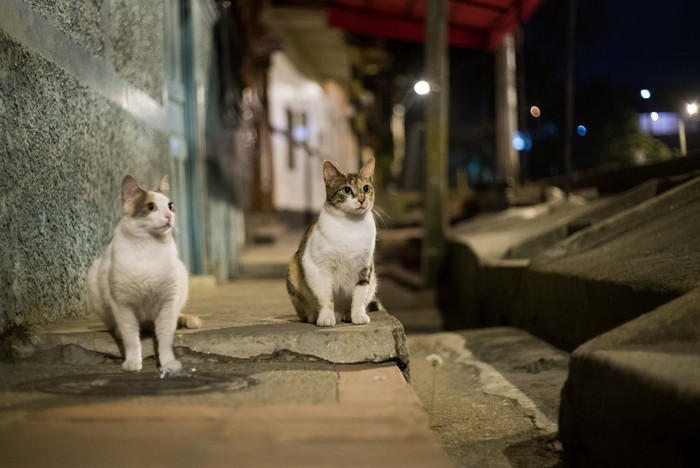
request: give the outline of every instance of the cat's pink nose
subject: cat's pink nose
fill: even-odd
[[[166,219],[169,224],[172,222],[173,216],[171,212],[166,212],[165,215]]]

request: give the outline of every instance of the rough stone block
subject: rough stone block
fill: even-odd
[[[523,279],[531,258],[536,258],[577,231],[633,207],[655,195],[658,188],[658,181],[651,180],[615,197],[584,203],[559,201],[527,207],[512,208],[499,213],[487,214],[454,227],[448,235],[443,276],[439,296],[439,303],[447,329],[453,329],[506,324],[522,324],[526,321],[517,309],[522,307],[522,302],[518,298],[525,283]]]
[[[572,349],[586,341],[659,306],[697,287],[700,283],[700,255],[696,247],[700,221],[697,214],[700,209],[700,179],[695,179],[577,233],[533,260],[526,273],[519,313],[514,323],[528,328],[566,349]]]
[[[565,450],[565,463],[570,466],[698,466],[700,459],[697,448],[700,443],[700,312],[700,288],[584,344],[572,354],[569,376],[562,393],[560,420],[560,434]]]

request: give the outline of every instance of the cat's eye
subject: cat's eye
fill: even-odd
[[[365,185],[363,188],[363,190],[365,193],[369,193],[371,189],[371,188],[369,185]]]
[[[155,204],[151,202],[148,202],[146,206],[149,211],[154,211],[155,209]]]
[[[349,194],[353,193],[352,192],[351,188],[348,186],[347,186],[343,188],[344,193]]]
[[[169,202],[168,205],[169,210],[172,212],[176,211],[175,210],[174,208],[174,204],[173,202]]]

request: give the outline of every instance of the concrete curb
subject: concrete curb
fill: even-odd
[[[579,347],[571,356],[569,376],[562,393],[560,420],[560,434],[565,450],[565,461],[572,466],[698,466],[700,459],[697,448],[700,443],[700,301],[700,288],[592,340]]]
[[[688,292],[700,284],[700,259],[694,245],[700,223],[696,215],[700,206],[700,179],[694,179],[625,211],[619,213],[573,235],[543,254],[533,259],[525,274],[513,324],[525,327],[563,348],[570,350],[593,338],[658,307]]]
[[[559,242],[566,242],[567,237],[590,226],[596,226],[600,221],[636,206],[654,196],[658,189],[658,181],[652,180],[612,198],[585,203],[561,201],[524,208],[512,208],[501,213],[485,215],[457,226],[448,235],[442,284],[439,296],[439,302],[446,328],[453,329],[499,325],[512,323],[512,310],[522,305],[517,303],[531,259],[547,254]]]

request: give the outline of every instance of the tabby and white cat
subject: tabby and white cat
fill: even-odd
[[[178,257],[177,248],[172,236],[175,218],[174,206],[168,197],[169,186],[167,176],[163,177],[156,191],[145,191],[132,176],[126,175],[122,182],[122,218],[116,228],[113,238],[103,254],[95,260],[88,273],[88,305],[123,342],[125,358],[121,368],[125,371],[139,371],[142,367],[140,332],[142,328],[154,328],[158,345],[158,357],[162,371],[175,372],[181,370],[181,363],[175,357],[173,351],[174,334],[178,324],[198,329],[201,323],[197,317],[179,316],[188,296],[188,272]]]
[[[373,157],[356,173],[345,174],[329,161],[323,162],[323,175],[326,188],[326,199],[317,221],[309,226],[302,239],[299,248],[290,261],[287,277],[287,290],[297,313],[301,319],[320,326],[332,326],[341,320],[359,324],[365,324],[371,322],[366,310],[375,297],[377,282],[373,261],[376,233],[376,227],[372,211],[375,199],[375,192],[372,184],[375,162]]]

